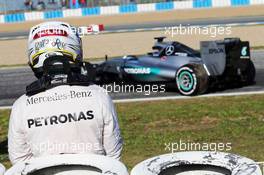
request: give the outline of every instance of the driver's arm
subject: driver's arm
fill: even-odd
[[[108,156],[116,159],[120,159],[123,145],[123,141],[121,135],[118,122],[117,116],[114,105],[111,99],[108,95],[105,95],[103,107],[104,126],[103,131],[103,145],[105,150],[106,156]]]
[[[13,105],[12,109],[9,122],[8,139],[8,146],[9,158],[12,164],[14,164],[20,161],[25,161],[25,160],[30,158],[32,154],[30,153],[30,149],[28,143],[27,145],[25,134],[25,130],[23,129],[23,125],[22,118],[23,120],[22,114],[23,116],[21,109],[22,107],[17,102]]]

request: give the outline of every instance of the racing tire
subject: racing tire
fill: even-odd
[[[107,157],[102,155],[90,154],[61,154],[59,155],[53,155],[40,157],[32,159],[17,163],[6,171],[5,175],[19,175],[17,174],[32,175],[73,175],[87,174],[96,175],[105,175],[109,174],[124,175],[129,175],[127,169],[123,163],[113,158]]]
[[[5,170],[4,164],[3,166],[0,162],[0,175],[4,175],[6,168]]]
[[[207,91],[208,85],[208,76],[205,71],[204,69],[199,66],[183,66],[177,71],[176,76],[176,81],[177,87],[179,91],[182,95],[191,96],[192,96],[205,93]]]
[[[184,174],[199,174],[230,175],[228,174],[237,175],[262,175],[260,167],[256,162],[248,158],[239,155],[228,153],[221,152],[199,151],[191,151],[189,152],[180,152],[168,154],[160,155],[143,161],[137,164],[132,170],[130,174],[133,175],[161,175]]]
[[[256,70],[254,65],[252,61],[250,60],[248,65],[245,71],[242,73],[244,77],[244,84],[247,85],[251,85],[255,83]]]

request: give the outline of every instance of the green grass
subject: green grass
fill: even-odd
[[[0,65],[0,68],[7,68],[20,67],[24,67],[29,65],[26,64],[13,64],[9,65]]]
[[[8,126],[10,111],[8,110],[1,110],[0,113],[0,163],[2,163],[9,168],[10,164],[8,160],[7,150],[6,143],[7,138]]]
[[[257,161],[264,161],[264,155],[263,149],[264,139],[264,95],[258,95],[254,96],[225,97],[209,98],[193,98],[185,100],[175,100],[148,102],[144,102],[116,104],[122,134],[125,142],[122,160],[130,169],[139,162],[147,158],[161,154],[170,152],[165,149],[165,144],[172,143],[177,143],[181,140],[184,142],[207,143],[232,143],[232,148],[231,152],[239,154],[248,157]],[[1,142],[6,139],[9,111],[1,111],[0,114],[0,135]],[[0,161],[5,163],[5,165],[10,166],[6,153],[1,153],[0,157]]]

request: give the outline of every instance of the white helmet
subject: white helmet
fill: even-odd
[[[79,37],[77,29],[71,26],[67,23],[61,22],[45,22],[31,28],[28,41],[28,52],[29,64],[33,70],[38,69],[43,67],[44,61],[54,56],[62,56],[68,58],[70,62],[74,63],[81,62],[83,59],[82,42],[80,37]]]

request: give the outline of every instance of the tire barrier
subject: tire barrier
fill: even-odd
[[[62,155],[57,155],[38,158],[33,159],[23,162],[18,163],[9,169],[4,175],[15,175],[19,174],[28,175],[69,175],[123,175],[128,175],[127,169],[124,164],[119,161],[115,159],[104,156],[91,154],[66,154]]]
[[[140,163],[135,166],[131,171],[131,175],[169,175],[173,174],[190,175],[202,175],[206,174],[223,175],[262,175],[260,168],[257,163],[250,159],[237,155],[229,153],[215,152],[202,152],[198,151],[196,152],[182,152],[171,154],[167,154],[151,158]]]
[[[0,175],[4,175],[5,171],[5,167],[1,164],[0,165]]]

